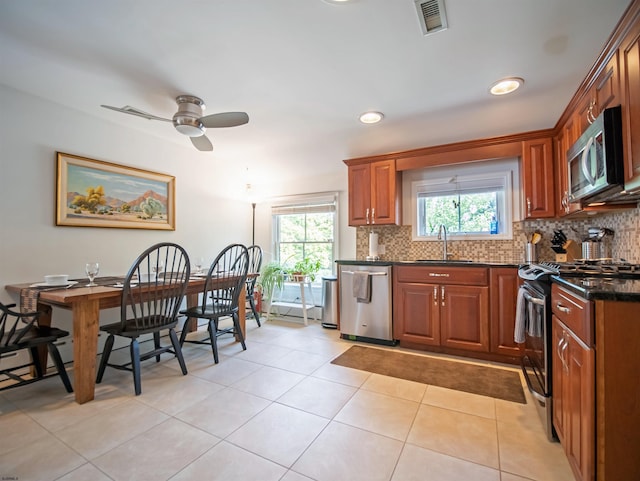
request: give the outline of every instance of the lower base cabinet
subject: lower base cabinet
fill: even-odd
[[[560,441],[563,446],[576,479],[582,481],[590,481],[595,479],[595,350],[587,346],[555,316],[553,316],[552,336],[554,349],[553,362],[553,371],[554,401],[553,422]]]
[[[401,266],[396,268],[394,275],[394,338],[400,341],[428,346],[435,346],[475,352],[489,352],[489,299],[488,276],[486,268],[436,268]]]
[[[490,272],[490,352],[499,355],[519,360],[521,354],[519,348],[514,339],[517,297],[519,287],[522,281],[518,276],[518,270],[514,267],[491,267]]]

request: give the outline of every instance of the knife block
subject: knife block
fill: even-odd
[[[581,258],[581,247],[572,240],[568,240],[563,246],[565,253],[556,253],[556,262],[561,263],[573,262],[574,261]]]

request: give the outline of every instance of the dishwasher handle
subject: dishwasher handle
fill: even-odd
[[[382,272],[362,271],[348,271],[344,270],[340,272],[343,274],[347,274],[352,275],[356,273],[354,272],[359,272],[366,273],[372,276],[388,276],[387,272]]]

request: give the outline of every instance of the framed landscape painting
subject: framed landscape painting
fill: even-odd
[[[175,230],[175,177],[158,173],[58,152],[57,157],[56,202],[56,226],[77,226],[169,230]]]

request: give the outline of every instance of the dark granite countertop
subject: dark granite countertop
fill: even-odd
[[[566,288],[580,296],[588,300],[604,300],[634,302],[640,302],[640,279],[618,278],[556,276],[552,276],[552,281]]]
[[[383,266],[396,265],[434,266],[443,267],[441,266],[452,267],[511,267],[516,268],[520,265],[516,263],[508,263],[481,261],[463,260],[452,260],[448,261],[438,260],[403,260],[399,261],[385,260],[374,261],[358,260],[337,260],[336,264],[353,265],[379,265]]]

